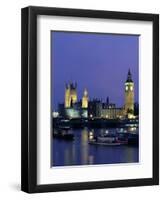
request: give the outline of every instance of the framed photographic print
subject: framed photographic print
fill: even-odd
[[[155,14],[133,13],[90,10],[37,7],[30,6],[22,9],[22,158],[22,190],[29,193],[42,192],[74,190],[106,188],[153,185],[159,185],[159,16]]]

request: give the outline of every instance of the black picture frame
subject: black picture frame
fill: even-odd
[[[60,8],[40,7],[31,6],[22,9],[21,14],[21,63],[21,78],[22,76],[21,85],[21,96],[22,100],[21,107],[21,190],[29,193],[63,191],[74,190],[93,189],[106,188],[125,187],[136,186],[159,185],[159,15],[157,14],[132,13],[124,12],[103,11],[93,10],[71,9]],[[131,20],[146,21],[151,21],[153,24],[153,178],[147,178],[124,180],[102,181],[69,183],[57,184],[37,185],[37,120],[37,15],[65,16],[94,18]]]

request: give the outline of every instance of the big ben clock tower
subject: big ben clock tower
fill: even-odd
[[[128,114],[133,115],[134,111],[134,82],[132,80],[132,76],[130,70],[131,69],[129,69],[126,82],[125,83],[125,113]]]

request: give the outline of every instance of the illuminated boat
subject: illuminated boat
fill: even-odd
[[[68,130],[72,128],[69,126],[59,126],[59,129],[62,130]]]
[[[55,132],[53,134],[54,138],[68,140],[73,140],[74,138],[74,134],[70,132],[66,131],[62,129],[62,130],[53,131]]]
[[[103,142],[93,141],[89,141],[89,144],[97,145],[110,146],[115,146],[124,145],[124,143],[118,142],[111,142],[113,143],[107,142]]]
[[[95,137],[95,138],[89,141],[89,144],[101,145],[110,146],[115,146],[128,144],[128,141],[126,140],[122,140],[124,141],[119,140],[117,136],[110,136],[106,137],[105,135],[105,137],[99,136],[100,137]]]

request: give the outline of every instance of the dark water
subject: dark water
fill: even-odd
[[[52,147],[52,165],[55,166],[61,166],[82,165],[102,164],[129,163],[138,162],[139,160],[139,154],[138,147],[134,146],[123,145],[119,146],[110,146],[94,145],[88,144],[89,134],[91,131],[95,135],[99,135],[104,133],[105,132],[109,132],[115,133],[116,129],[90,129],[84,128],[86,129],[80,129],[72,130],[75,136],[73,141],[65,141],[67,140],[53,138]]]

